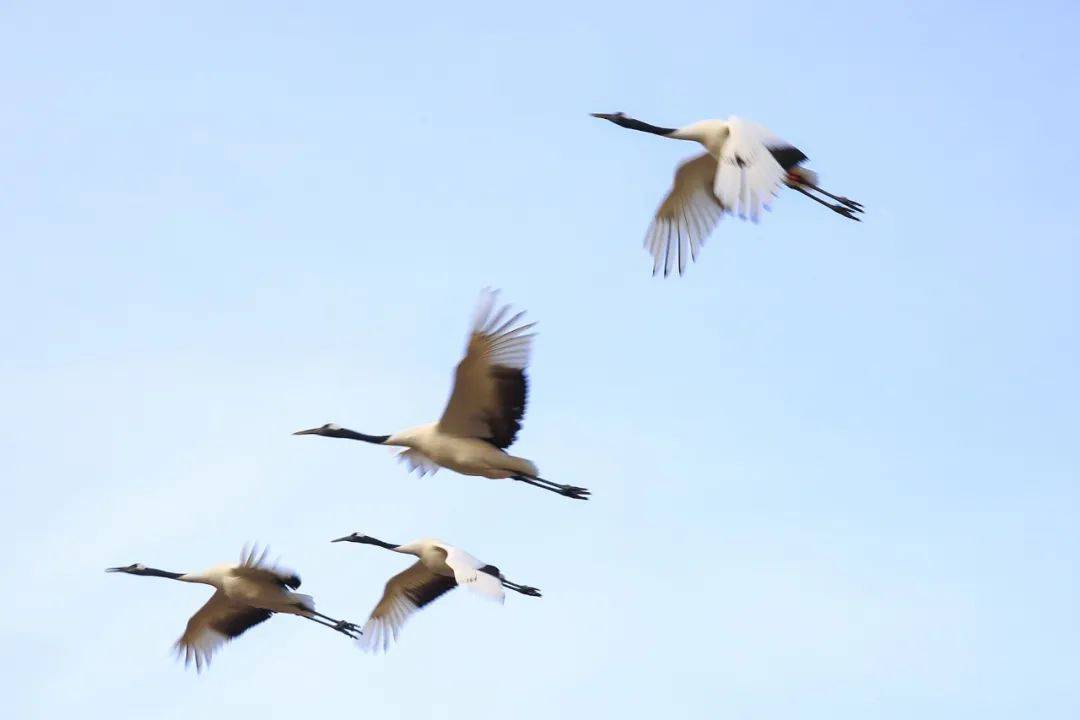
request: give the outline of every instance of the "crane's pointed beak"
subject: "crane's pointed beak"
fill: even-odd
[[[331,540],[331,542],[336,542],[349,541],[353,540],[351,534],[350,536],[346,536]]]
[[[625,113],[619,112],[615,113],[590,113],[590,117],[591,116],[595,118],[602,119],[610,121],[614,121],[615,119],[623,117]]]
[[[318,434],[321,428],[314,428],[305,430],[298,431],[293,433],[293,435],[299,435]]]
[[[128,568],[124,567],[111,567],[105,569],[105,572],[122,572],[126,570]]]

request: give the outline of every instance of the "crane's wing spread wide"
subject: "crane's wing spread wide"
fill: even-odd
[[[391,578],[386,584],[383,595],[365,624],[358,642],[363,649],[371,651],[387,650],[411,615],[455,587],[457,583],[454,579],[435,574],[418,561],[405,570]]]
[[[696,261],[699,251],[723,215],[723,207],[713,194],[713,184],[717,169],[717,161],[706,152],[681,164],[676,171],[672,188],[659,207],[645,237],[645,247],[654,258],[653,275],[662,271],[666,278],[674,268],[682,275],[690,259]]]
[[[194,661],[199,672],[209,664],[215,652],[228,641],[240,635],[248,629],[268,619],[273,614],[268,610],[234,603],[227,599],[223,592],[219,590],[189,619],[185,630],[175,646],[179,655],[183,656],[186,666]]]
[[[525,372],[529,359],[533,334],[529,332],[535,323],[520,324],[524,312],[513,314],[509,305],[498,306],[498,291],[485,290],[480,299],[464,357],[458,365],[450,398],[438,425],[443,432],[460,437],[470,437],[485,440],[502,449],[509,447],[514,441],[525,411],[527,395],[527,378]]]

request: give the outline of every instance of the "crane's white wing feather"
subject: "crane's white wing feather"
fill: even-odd
[[[526,404],[527,380],[524,371],[528,364],[533,335],[527,331],[535,324],[518,324],[524,314],[520,312],[509,317],[510,307],[506,306],[496,309],[497,292],[485,290],[481,297],[468,342],[465,356],[457,367],[452,393],[438,425],[440,430],[450,435],[483,439],[502,449],[512,444],[520,427]]]
[[[726,210],[757,221],[762,207],[768,207],[778,192],[787,173],[771,152],[769,148],[788,145],[764,127],[732,116],[727,122],[729,133],[720,150],[714,185],[714,194]]]
[[[700,250],[722,216],[724,208],[713,193],[713,185],[717,172],[717,161],[706,152],[680,165],[675,173],[673,187],[659,207],[646,234],[645,247],[654,258],[653,275],[663,270],[665,278],[674,267],[682,276],[689,260],[696,260]]]
[[[417,611],[456,586],[454,578],[445,577],[432,572],[420,562],[416,562],[407,569],[391,578],[387,583],[382,597],[362,629],[362,634],[357,640],[358,645],[368,651],[386,651],[398,635],[408,618]]]
[[[199,672],[209,664],[215,652],[228,641],[240,635],[248,629],[266,620],[272,615],[271,611],[235,603],[227,599],[223,592],[218,590],[188,621],[185,631],[175,646],[179,655],[183,656],[186,666],[194,661]]]
[[[446,563],[454,572],[457,583],[489,598],[503,602],[505,597],[498,569],[485,564],[461,549],[443,544],[438,545],[446,552]]]
[[[432,459],[415,449],[408,449],[397,454],[398,459],[406,465],[409,472],[416,471],[421,478],[429,474],[435,474],[441,467]]]

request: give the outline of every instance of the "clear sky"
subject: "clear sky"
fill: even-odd
[[[5,3],[0,12],[0,317],[6,602],[0,615],[1,691],[10,718],[555,718],[1074,718],[1080,715],[1080,323],[1077,173],[1077,6],[1074,2],[821,2],[806,3],[375,3]],[[356,529],[395,542],[439,536],[545,591],[542,600],[513,595],[502,608],[459,590],[416,615],[388,656],[365,656],[343,638],[296,618],[277,617],[222,650],[208,673],[185,672],[168,651],[209,588],[102,573],[103,567],[134,562],[187,571],[233,560],[246,540],[268,542],[328,613],[362,622],[405,557],[327,541]],[[479,289],[490,284],[539,322],[528,414],[514,451],[535,460],[548,478],[593,489],[587,504],[523,486],[444,473],[418,480],[381,448],[289,434],[328,421],[376,434],[438,418]],[[724,220],[685,279],[655,280],[640,240],[678,162],[697,148],[621,129],[586,115],[621,110],[663,126],[737,114],[760,121],[807,152],[824,185],[867,205],[866,222],[853,224],[787,191],[759,225]]]

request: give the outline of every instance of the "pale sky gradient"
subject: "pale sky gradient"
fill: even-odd
[[[1,692],[10,718],[493,718],[1060,719],[1080,717],[1080,317],[1080,216],[1075,195],[1079,9],[1074,2],[821,2],[805,3],[404,4],[382,3],[7,3],[0,10],[0,300],[5,556]],[[297,618],[277,617],[225,648],[202,677],[170,659],[169,648],[210,589],[102,573],[104,567],[138,561],[177,571],[233,560],[247,539],[270,543],[326,612],[362,622],[404,557],[327,541],[357,529],[396,542],[436,535],[544,590],[542,600],[513,595],[502,608],[458,590],[415,617],[390,655],[365,656],[340,637]],[[385,449],[289,434],[328,421],[378,434],[438,417],[479,289],[492,284],[539,322],[528,414],[515,451],[536,461],[548,478],[593,489],[592,502],[573,502],[532,488],[441,473],[423,480],[408,476]],[[620,129],[586,114],[619,109],[663,126],[737,114],[759,121],[805,150],[825,185],[866,204],[866,223],[851,223],[787,191],[760,225],[725,220],[683,280],[654,280],[640,239],[676,165],[696,148]]]

